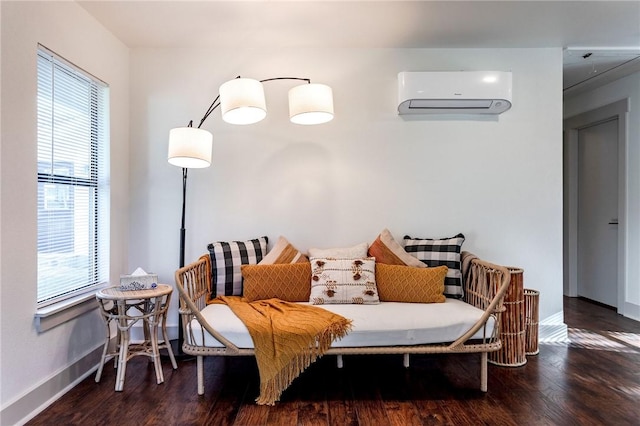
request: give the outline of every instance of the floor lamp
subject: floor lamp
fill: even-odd
[[[189,126],[184,128],[175,128],[170,131],[168,157],[168,163],[182,168],[182,203],[180,237],[179,269],[185,265],[185,239],[186,233],[185,224],[186,202],[186,194],[188,171],[189,168],[202,168],[209,167],[211,163],[212,147],[213,136],[210,132]],[[172,348],[174,355],[179,358],[186,356],[182,351],[183,333],[182,317],[178,315],[178,339]]]
[[[233,124],[253,124],[266,117],[266,103],[264,94],[263,83],[278,80],[294,80],[307,82],[296,86],[289,90],[289,110],[291,123],[307,125],[324,123],[333,119],[333,96],[331,87],[321,84],[312,84],[310,79],[294,77],[279,77],[259,80],[238,77],[221,85],[218,94],[205,113],[197,127],[193,128],[193,121],[189,122],[188,126],[171,129],[169,136],[168,163],[182,168],[183,178],[182,210],[180,236],[180,269],[185,265],[185,217],[187,172],[189,168],[202,168],[209,167],[211,162],[213,135],[200,127],[214,110],[221,107],[223,121]],[[177,358],[187,355],[182,352],[183,335],[182,319],[179,314],[179,335],[176,347],[173,351]]]

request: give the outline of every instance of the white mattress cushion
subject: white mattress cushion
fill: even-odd
[[[346,337],[333,343],[331,347],[397,346],[452,342],[469,329],[482,316],[483,311],[460,300],[447,298],[445,303],[420,304],[415,303],[383,302],[377,305],[342,304],[324,305],[320,307],[352,320],[352,329]],[[213,304],[205,307],[201,312],[203,316],[211,326],[239,348],[253,348],[253,342],[246,327],[227,305]],[[194,319],[191,323],[194,333],[194,342],[190,342],[192,337],[188,335],[184,338],[190,343],[202,346],[202,332],[198,321]],[[223,346],[205,330],[204,335],[205,347],[219,347]],[[487,322],[486,336],[491,336],[495,324],[495,319],[491,316]],[[485,331],[481,328],[472,338],[476,339],[483,338]]]

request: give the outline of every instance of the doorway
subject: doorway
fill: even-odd
[[[564,120],[564,264],[565,294],[572,297],[582,296],[614,307],[623,315],[626,263],[626,201],[625,197],[626,175],[625,163],[626,135],[626,117],[628,110],[628,98]]]
[[[591,124],[578,130],[578,214],[577,295],[613,307],[617,307],[617,282],[618,246],[617,242],[618,206],[618,118],[614,117],[605,121]]]

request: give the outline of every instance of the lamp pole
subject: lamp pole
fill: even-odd
[[[188,168],[184,167],[182,169],[183,178],[182,181],[183,182],[182,193],[182,212],[181,217],[180,240],[180,249],[179,268],[184,267],[185,263],[185,232],[186,234],[185,225],[186,196],[187,176]],[[180,332],[182,332],[182,328],[180,328]]]
[[[182,167],[182,173],[183,177],[182,182],[182,204],[181,219],[180,238],[179,269],[185,266],[185,237],[186,233],[185,224],[186,202],[186,198],[187,176],[188,168]],[[178,315],[178,331],[177,348],[172,348],[173,350],[174,356],[181,360],[192,357],[182,351],[182,346],[184,341],[184,337],[182,315]]]

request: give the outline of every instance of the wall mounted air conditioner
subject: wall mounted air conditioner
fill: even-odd
[[[399,72],[398,77],[399,103],[398,108],[399,115],[418,114],[499,114],[511,108],[512,94],[512,73],[496,71],[455,71],[451,72]]]

